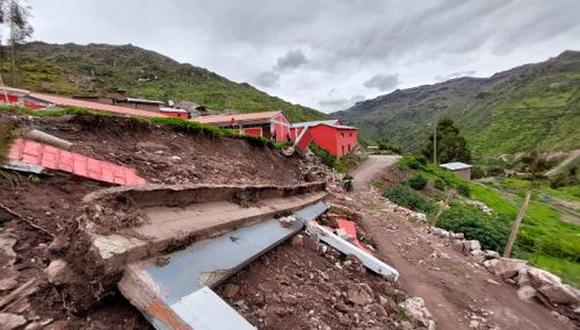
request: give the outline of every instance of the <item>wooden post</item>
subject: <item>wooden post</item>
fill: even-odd
[[[455,191],[453,189],[448,195],[447,197],[440,206],[436,214],[431,222],[432,226],[436,226],[439,218],[442,214],[445,209],[451,200],[454,196],[455,195]]]
[[[506,245],[504,249],[503,257],[508,258],[510,257],[512,248],[516,238],[519,227],[524,216],[526,212],[527,208],[531,195],[531,191],[528,191],[522,204],[520,208],[516,218],[513,223],[512,227],[511,232]]]

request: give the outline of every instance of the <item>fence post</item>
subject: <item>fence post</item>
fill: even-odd
[[[524,216],[526,212],[527,208],[531,195],[531,191],[528,191],[522,204],[520,208],[516,218],[513,223],[509,238],[504,249],[503,257],[508,258],[510,257],[512,248],[516,238],[519,227]]]

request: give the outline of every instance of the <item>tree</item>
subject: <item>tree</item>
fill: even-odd
[[[459,130],[455,127],[452,119],[448,117],[443,117],[438,121],[436,131],[436,138],[437,142],[436,149],[438,162],[445,163],[455,161],[459,161],[469,163],[471,160],[471,153],[467,146],[467,140],[460,134]],[[433,134],[430,134],[429,138],[421,153],[428,159],[433,159],[434,143],[434,138]]]
[[[10,62],[11,84],[16,85],[16,57],[17,45],[22,43],[32,35],[33,29],[29,22],[31,15],[30,11],[31,7],[26,4],[25,0],[0,0],[0,24],[7,24],[10,31],[10,36],[8,40],[10,48]]]

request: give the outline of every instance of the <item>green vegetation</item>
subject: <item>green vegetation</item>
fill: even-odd
[[[309,147],[312,152],[321,159],[324,164],[331,168],[332,168],[341,173],[346,173],[348,169],[347,165],[344,159],[333,157],[327,150],[323,149],[314,143],[311,143]]]
[[[416,211],[422,212],[428,214],[432,213],[436,207],[434,202],[424,197],[419,193],[407,186],[403,184],[399,184],[385,191],[384,196],[393,202],[397,204]]]
[[[467,189],[473,200],[478,200],[494,210],[491,216],[478,209],[466,204],[462,198],[456,198],[438,220],[438,225],[443,228],[465,234],[467,238],[479,240],[484,248],[502,251],[511,228],[511,224],[517,213],[526,191],[532,190],[533,194],[525,217],[521,225],[513,251],[513,257],[527,259],[530,263],[558,274],[568,282],[580,287],[580,226],[563,221],[561,209],[543,200],[546,196],[580,203],[579,187],[550,188],[548,181],[530,181],[510,178],[494,181],[484,184],[472,181],[468,182],[453,174],[431,164],[425,164],[410,156],[404,156],[399,163],[400,168],[422,176],[433,183],[434,187],[440,191],[454,189],[461,193],[461,189]],[[407,201],[409,193],[419,193],[407,187],[404,193],[391,194],[387,191],[386,197],[398,204],[419,210]],[[446,194],[428,191],[428,195],[420,196],[430,202],[443,199]]]
[[[39,42],[34,42],[19,46],[19,83],[15,86],[36,91],[72,95],[88,95],[103,94],[113,89],[124,89],[132,96],[163,100],[192,101],[215,110],[233,109],[242,112],[255,112],[281,110],[293,121],[300,121],[324,119],[326,115],[313,109],[289,103],[279,98],[271,96],[246,83],[236,83],[205,69],[188,64],[182,64],[160,54],[130,45],[118,46],[95,44],[84,46],[72,44],[56,45]],[[7,73],[10,67],[7,62],[0,66],[1,73]]]
[[[9,150],[13,137],[12,132],[13,128],[11,124],[7,122],[0,120],[0,164],[4,162],[7,154]]]
[[[542,151],[580,149],[580,63],[580,52],[567,51],[546,62],[519,67],[487,78],[460,78],[437,84],[396,91],[376,99],[358,103],[347,111],[335,115],[360,128],[365,138],[374,139],[385,138],[402,147],[405,152],[418,152],[432,131],[428,124],[434,122],[435,118],[444,115],[451,117],[466,138],[475,159],[538,149]]]
[[[453,120],[448,117],[443,117],[437,122],[436,136],[437,140],[436,151],[437,161],[441,163],[446,163],[455,161],[459,161],[468,163],[471,162],[471,153],[468,148],[466,140],[455,126]],[[423,149],[422,153],[425,158],[432,160],[434,157],[434,140],[435,136],[429,134],[428,142]]]
[[[251,145],[259,147],[265,147],[278,148],[274,143],[267,139],[250,135],[240,134],[235,130],[220,128],[215,126],[203,124],[178,118],[170,118],[158,117],[150,118],[132,117],[129,119],[139,123],[147,123],[159,125],[169,126],[184,133],[196,135],[217,136],[242,139],[247,141]],[[0,111],[11,112],[17,114],[24,114],[32,116],[45,117],[53,117],[67,115],[90,115],[99,117],[110,116],[109,114],[93,111],[87,109],[71,107],[41,111],[36,111],[17,106],[0,105]],[[0,128],[0,151],[2,151],[2,145],[3,136],[1,126]]]
[[[421,175],[417,175],[415,176],[402,182],[403,183],[416,190],[421,190],[424,188],[428,181],[426,178]]]

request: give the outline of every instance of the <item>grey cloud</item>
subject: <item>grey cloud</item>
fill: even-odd
[[[462,77],[473,76],[476,74],[476,70],[469,70],[465,71],[462,71],[453,73],[446,75],[438,75],[433,78],[436,81],[440,82]]]
[[[327,99],[317,103],[325,110],[333,111],[342,110],[346,109],[358,102],[362,101],[366,98],[362,95],[355,95],[349,98],[345,98]]]
[[[364,82],[364,86],[368,88],[374,88],[380,91],[385,91],[393,89],[398,86],[400,82],[397,74],[384,75],[382,74],[377,74],[370,79]]]
[[[278,58],[275,68],[280,71],[284,71],[294,69],[308,62],[308,61],[301,49],[297,49],[295,50],[290,50],[283,56]]]
[[[253,81],[259,86],[261,87],[265,87],[269,88],[274,87],[278,85],[280,79],[280,75],[278,73],[267,71],[268,72],[263,72],[256,76]]]

